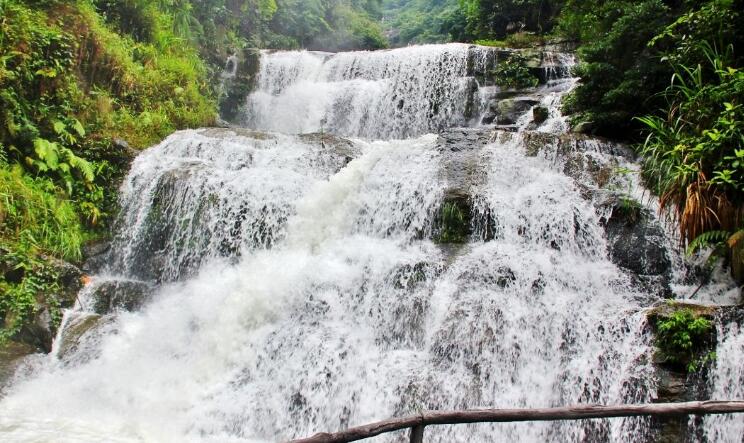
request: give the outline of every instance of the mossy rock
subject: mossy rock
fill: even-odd
[[[446,194],[437,217],[435,221],[434,238],[437,243],[466,243],[472,232],[471,224],[472,216],[472,204],[469,195],[463,192],[457,191],[451,191]]]
[[[119,311],[136,311],[142,308],[149,299],[153,289],[148,283],[127,280],[113,281],[104,281],[97,286],[90,297],[92,302],[90,309],[97,314],[101,315]]]
[[[533,122],[539,125],[545,122],[549,117],[549,111],[546,107],[540,106],[536,106],[532,109],[533,115]]]
[[[22,362],[25,357],[36,353],[39,351],[35,347],[28,344],[12,341],[8,341],[0,345],[0,390],[12,379],[18,367]]]
[[[648,311],[647,316],[655,336],[656,351],[654,355],[654,362],[661,366],[683,374],[690,372],[705,371],[708,363],[714,359],[717,340],[716,329],[714,325],[717,308],[709,306],[676,302],[667,302]]]
[[[238,54],[238,64],[235,77],[226,81],[224,94],[219,103],[220,117],[229,122],[235,122],[238,118],[240,110],[244,104],[248,96],[254,89],[260,67],[260,50],[253,48],[246,48]]]
[[[76,352],[85,346],[86,339],[98,328],[103,324],[106,318],[96,314],[83,313],[72,319],[62,332],[57,356],[60,360],[69,361]]]

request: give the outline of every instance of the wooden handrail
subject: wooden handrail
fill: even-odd
[[[385,433],[411,428],[411,443],[418,443],[422,442],[424,426],[433,425],[505,422],[540,421],[572,420],[644,416],[673,416],[744,413],[744,401],[697,401],[681,403],[661,403],[634,405],[605,406],[597,405],[580,405],[568,407],[533,409],[488,409],[461,411],[426,411],[417,415],[387,420],[352,428],[336,433],[320,433],[308,438],[293,440],[287,443],[345,443],[369,438]]]

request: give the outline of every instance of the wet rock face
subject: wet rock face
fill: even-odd
[[[19,343],[31,346],[39,352],[49,353],[51,351],[53,339],[56,333],[56,326],[53,321],[50,307],[43,304],[38,304],[35,312],[31,321],[25,324],[18,333],[13,336],[12,340]]]
[[[448,184],[442,200],[442,204],[434,222],[433,239],[441,244],[457,244],[466,242],[472,234],[474,222],[473,203],[471,192],[472,187],[485,177],[486,173],[483,169],[482,148],[492,141],[494,134],[492,130],[474,129],[449,130],[439,134],[438,147],[443,156],[443,160],[441,173]]]
[[[516,97],[518,98],[505,99],[491,105],[491,109],[495,114],[495,122],[500,125],[510,125],[515,124],[521,115],[530,110],[534,106],[540,102],[534,98],[526,97]]]
[[[82,250],[84,261],[82,269],[85,273],[93,274],[103,270],[110,259],[111,243],[109,239],[89,242],[83,246]]]
[[[0,347],[0,394],[9,383],[13,377],[16,371],[26,357],[37,352],[36,348],[28,344],[9,341]]]
[[[50,263],[53,265],[58,275],[58,281],[61,291],[57,294],[57,298],[62,308],[68,308],[74,306],[78,292],[82,289],[83,285],[82,281],[84,274],[81,269],[65,261],[53,259]]]
[[[608,203],[612,206],[611,214],[605,223],[610,257],[614,263],[630,272],[636,280],[636,284],[660,296],[667,297],[671,296],[669,285],[671,277],[671,263],[665,246],[663,230],[647,209],[641,207],[637,203],[619,198],[614,198]]]
[[[241,107],[245,102],[247,97],[253,89],[255,85],[256,79],[260,66],[260,51],[253,48],[246,48],[229,61],[228,65],[235,62],[238,66],[226,66],[228,72],[235,73],[224,80],[222,97],[219,102],[220,116],[228,122],[234,122],[237,118]]]
[[[111,313],[121,310],[128,311],[135,311],[140,309],[148,300],[154,288],[147,283],[134,281],[127,281],[123,280],[119,281],[114,280],[100,283],[90,296],[91,306],[87,306],[88,309],[100,315]]]
[[[533,113],[533,123],[537,124],[537,125],[541,124],[547,120],[549,116],[549,110],[545,107],[541,106],[537,106],[532,109]]]
[[[58,350],[56,356],[65,364],[80,364],[92,360],[100,354],[99,343],[104,334],[102,334],[104,328],[110,328],[114,323],[114,317],[88,313],[78,313],[73,316],[66,325],[64,330],[62,331]]]
[[[51,351],[53,340],[57,332],[59,310],[72,307],[77,299],[77,294],[82,287],[83,273],[77,266],[61,260],[52,258],[46,258],[48,266],[52,268],[57,277],[57,289],[52,292],[45,293],[41,292],[36,295],[34,311],[30,319],[11,339],[17,343],[33,347],[38,351],[47,353]]]

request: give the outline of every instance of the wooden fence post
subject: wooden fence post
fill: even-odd
[[[410,443],[423,443],[424,425],[419,425],[411,428],[410,437]]]

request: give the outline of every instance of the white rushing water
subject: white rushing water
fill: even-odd
[[[744,331],[742,331],[742,318],[725,321],[719,325],[717,333],[719,342],[716,352],[717,356],[710,377],[711,397],[725,399],[744,399],[744,366],[741,361],[744,354]],[[710,442],[733,443],[741,443],[744,438],[744,420],[741,416],[731,415],[705,417],[703,423],[704,434]]]
[[[486,132],[489,142],[467,132],[451,146],[432,133],[403,140],[346,140],[335,137],[211,129],[179,132],[139,155],[122,187],[122,210],[110,263],[83,293],[76,311],[68,313],[52,355],[28,363],[0,401],[0,440],[19,442],[96,442],[100,441],[213,442],[281,441],[430,409],[560,406],[579,403],[619,404],[651,401],[657,395],[644,309],[655,296],[633,284],[630,274],[610,261],[604,223],[608,211],[586,191],[596,188],[588,174],[568,176],[569,158],[551,146],[533,153],[524,133]],[[377,53],[323,54],[303,52],[265,54],[259,89],[249,104],[251,126],[287,133],[317,131],[323,118],[333,132],[354,136],[395,138],[467,123],[462,98],[469,88],[468,47],[464,45],[424,46]],[[645,441],[653,432],[646,418],[571,422],[465,425],[426,428],[426,442]],[[478,215],[469,243],[443,246],[434,241],[442,205],[462,169],[470,178],[464,186]],[[127,283],[161,283],[140,310],[90,313],[96,286],[124,278]],[[628,160],[598,145],[585,155],[599,170]],[[540,130],[547,132],[563,129],[554,92],[545,88],[543,97],[553,113]],[[730,379],[741,367],[721,360],[715,377]],[[738,333],[721,332],[724,347],[741,347]],[[710,422],[710,436],[734,425]],[[380,437],[375,441],[403,441],[403,432]],[[421,104],[437,102],[437,114]],[[455,168],[467,156],[474,163]],[[392,99],[405,101],[400,108],[390,105]]]
[[[338,134],[375,138],[399,138],[419,135],[449,127],[464,126],[478,119],[479,104],[475,72],[485,70],[489,59],[496,56],[492,49],[461,44],[418,46],[385,51],[340,53],[336,54],[312,52],[266,52],[262,58],[257,89],[249,98],[246,113],[246,125],[251,128],[289,133],[315,132],[324,128]]]

